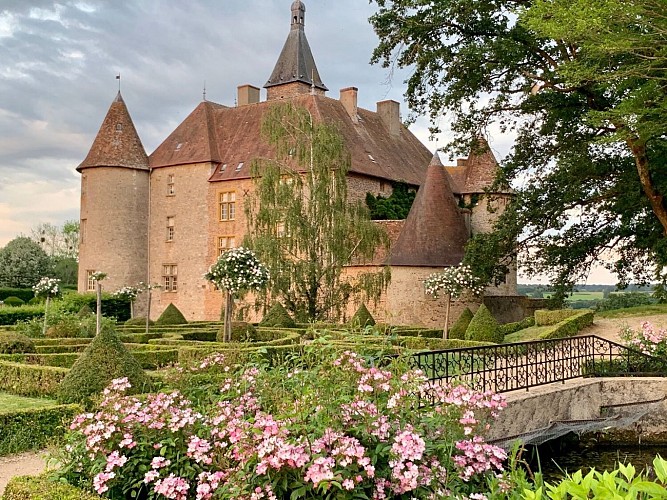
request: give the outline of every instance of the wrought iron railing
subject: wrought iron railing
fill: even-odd
[[[645,375],[667,376],[667,360],[647,355],[638,350],[592,335],[569,338],[523,342],[490,346],[431,351],[416,353],[409,359],[412,367],[421,369],[430,380],[448,382],[460,381],[477,390],[484,391],[506,392],[521,389],[588,376],[638,376]]]

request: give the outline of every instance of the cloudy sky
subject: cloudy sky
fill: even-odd
[[[0,0],[0,246],[42,222],[58,224],[79,218],[79,175],[74,169],[84,158],[117,91],[116,74],[121,73],[122,93],[147,152],[151,153],[202,99],[204,84],[208,100],[233,106],[237,85],[249,83],[261,87],[269,77],[289,30],[291,0]],[[393,99],[403,102],[405,72],[393,72],[368,63],[377,40],[367,20],[377,7],[364,0],[306,0],[306,32],[322,78],[334,98],[341,87],[359,87],[359,105],[372,110],[378,100]],[[426,121],[419,121],[411,130],[433,150],[447,141],[447,133],[436,142],[429,142]],[[498,157],[506,153],[510,138],[497,136],[490,141]],[[404,117],[409,111],[401,104]]]

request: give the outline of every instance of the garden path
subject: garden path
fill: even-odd
[[[0,457],[0,497],[1,497],[8,482],[13,476],[28,475],[37,475],[44,471],[46,467],[45,452],[41,451],[39,452],[28,452],[4,457]]]
[[[45,451],[24,453],[0,458],[0,497],[3,493],[6,485],[12,477],[20,475],[38,475],[46,469]],[[596,335],[617,342],[621,342],[619,331],[626,325],[634,329],[640,329],[642,321],[648,321],[659,327],[667,327],[667,314],[656,315],[616,318],[612,319],[596,318],[594,324],[581,331],[579,335]]]

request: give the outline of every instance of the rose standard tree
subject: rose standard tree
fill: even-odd
[[[130,317],[134,319],[134,303],[137,297],[141,290],[139,287],[125,286],[114,292],[113,296],[122,299],[127,299],[130,304]]]
[[[205,278],[213,283],[219,288],[225,291],[226,297],[224,316],[224,336],[223,341],[231,341],[231,321],[234,296],[239,296],[248,291],[257,290],[264,288],[269,279],[269,271],[258,259],[252,251],[241,246],[227,251],[222,254],[205,275]]]
[[[46,301],[44,315],[44,320],[42,334],[44,336],[46,332],[48,310],[50,298],[57,296],[60,292],[59,283],[61,281],[55,278],[42,277],[39,282],[32,287],[33,290],[36,297],[45,297]]]
[[[445,325],[443,331],[443,339],[448,339],[448,332],[450,309],[452,300],[458,299],[465,291],[475,296],[480,296],[483,292],[485,288],[480,279],[475,276],[470,267],[464,264],[458,266],[450,267],[441,272],[432,274],[425,280],[424,285],[426,293],[437,298],[440,293],[447,294],[447,303],[445,319]]]

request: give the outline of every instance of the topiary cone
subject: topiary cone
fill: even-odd
[[[501,331],[498,323],[486,306],[483,303],[478,309],[471,321],[466,330],[466,340],[470,340],[482,342],[487,342],[500,343],[504,340],[504,336]]]
[[[187,320],[184,316],[176,306],[172,303],[170,303],[160,316],[156,322],[157,325],[170,325],[185,324],[189,322]]]
[[[471,310],[467,307],[466,307],[454,324],[451,327],[448,332],[448,338],[451,339],[465,340],[466,336],[466,331],[470,323],[474,316]]]
[[[296,327],[296,324],[282,304],[276,301],[274,304],[259,324],[260,327],[294,328]]]
[[[132,387],[129,392],[139,393],[151,385],[150,380],[138,362],[120,340],[116,333],[110,328],[103,328],[99,335],[97,335],[79,357],[61,383],[58,389],[57,398],[62,403],[82,403],[89,407],[93,396],[98,394],[116,378],[127,377]]]
[[[374,326],[376,322],[371,314],[368,310],[364,303],[362,303],[357,310],[353,316],[350,321],[350,325],[354,327],[358,327],[363,328],[367,326]]]

